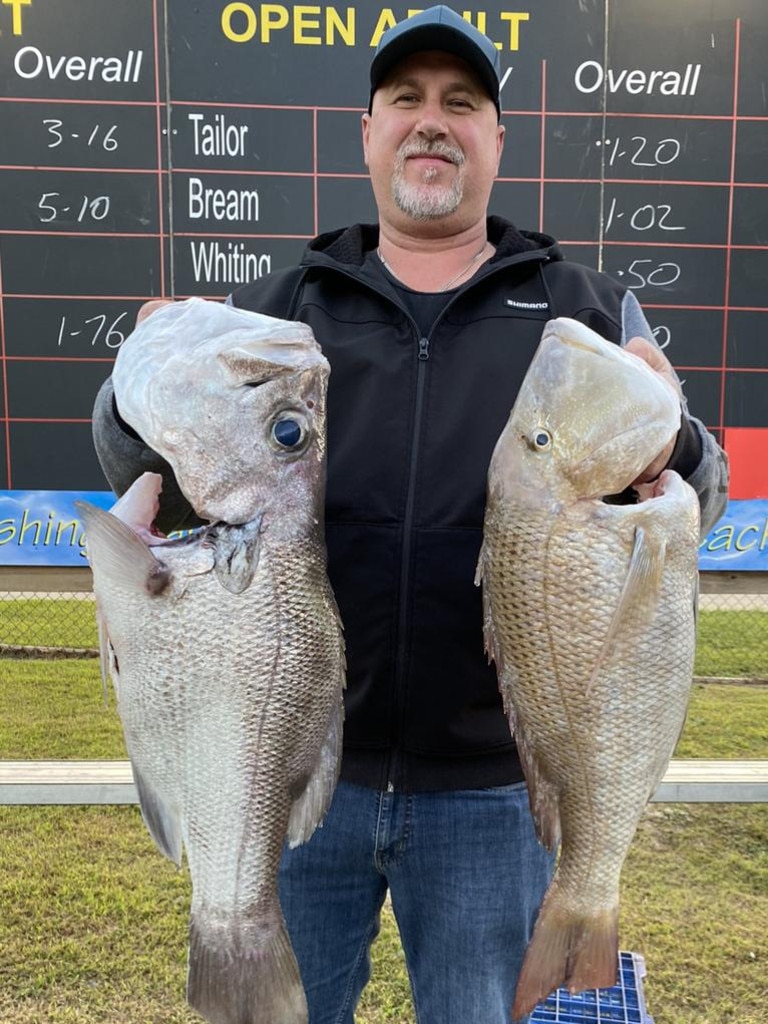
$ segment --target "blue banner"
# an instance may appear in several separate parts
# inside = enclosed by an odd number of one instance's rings
[[[708,535],[700,546],[699,567],[703,570],[726,570],[733,571],[756,570],[768,571],[768,499],[730,500],[725,513]]]
[[[84,549],[83,530],[74,506],[74,500],[83,500],[105,509],[109,509],[116,499],[110,492],[40,491],[0,491],[0,566],[81,566],[87,564]],[[725,513],[700,546],[700,569],[705,570],[768,570],[768,500],[731,500]]]
[[[84,546],[83,529],[74,506],[74,500],[83,500],[107,510],[116,502],[112,492],[35,491],[0,491],[0,566],[87,566]]]

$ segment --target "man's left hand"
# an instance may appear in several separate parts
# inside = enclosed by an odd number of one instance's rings
[[[653,370],[667,382],[682,399],[682,394],[679,380],[671,364],[662,351],[656,345],[641,337],[634,337],[627,342],[625,350],[644,360]],[[636,479],[632,484],[642,484],[656,479],[668,464],[673,452],[677,436],[675,435],[667,445]]]

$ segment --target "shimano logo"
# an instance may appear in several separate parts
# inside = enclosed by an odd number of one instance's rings
[[[506,299],[505,304],[510,307],[515,308],[529,310],[546,310],[550,307],[547,302],[527,302],[510,299]]]

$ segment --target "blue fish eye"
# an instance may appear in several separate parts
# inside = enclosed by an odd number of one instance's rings
[[[289,449],[295,448],[300,443],[303,438],[304,433],[301,424],[292,419],[284,419],[276,422],[272,428],[272,434],[275,441],[283,447]]]
[[[546,450],[551,444],[552,438],[549,432],[543,429],[539,429],[534,432],[532,436],[532,447],[539,450]]]

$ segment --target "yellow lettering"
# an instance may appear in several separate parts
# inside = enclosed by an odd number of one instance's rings
[[[5,519],[0,521],[0,544],[5,544],[14,539],[16,533],[15,522],[11,519]]]
[[[718,527],[714,532],[711,540],[707,545],[707,550],[711,551],[724,550],[728,550],[732,544],[734,533],[734,528],[729,525]]]
[[[55,544],[59,545],[63,533],[68,530],[70,531],[69,545],[73,546],[78,543],[77,532],[79,524],[78,520],[72,520],[68,522],[60,522],[57,526]]]
[[[287,9],[282,5],[263,4],[261,7],[261,29],[260,38],[261,42],[266,43],[270,42],[270,36],[273,31],[281,30],[287,26],[289,21],[289,14]]]
[[[327,10],[326,25],[326,34],[325,41],[329,46],[334,44],[333,30],[335,30],[347,46],[353,46],[355,43],[355,8],[348,7],[346,13],[346,22],[342,21],[339,12],[332,7]]]
[[[528,12],[500,12],[500,20],[510,22],[510,36],[509,49],[516,52],[519,48],[520,22],[528,21],[530,16]]]
[[[295,6],[293,11],[294,17],[294,28],[293,43],[299,45],[320,45],[323,41],[318,37],[305,35],[306,30],[311,29],[319,30],[320,25],[319,18],[311,18],[310,15],[319,15],[320,11],[320,7],[299,6]]]
[[[31,5],[31,0],[2,0],[2,3],[12,7],[12,34],[18,36],[22,35],[22,16],[21,7]]]
[[[744,528],[737,536],[734,543],[735,549],[741,551],[748,550],[756,545],[756,541],[753,540],[748,543],[743,543],[744,535],[750,532],[758,533],[758,527],[754,525],[749,526]]]
[[[377,47],[384,32],[396,24],[396,19],[391,8],[382,8],[370,41],[370,47]]]
[[[28,521],[29,512],[26,508],[23,513],[19,530],[19,535],[18,544],[21,545],[25,540],[25,535],[28,530],[32,529],[34,532],[34,540],[31,542],[36,546],[39,542],[39,537],[42,526],[41,521],[37,520]]]
[[[256,30],[256,16],[251,5],[244,3],[234,2],[226,5],[222,12],[221,21],[222,30],[226,38],[234,42],[248,42],[254,37]],[[244,31],[236,31],[232,24],[233,16],[237,14],[245,15],[246,26]]]
[[[761,538],[759,546],[759,550],[762,551],[768,543],[768,517],[766,517],[764,524],[763,532]]]

